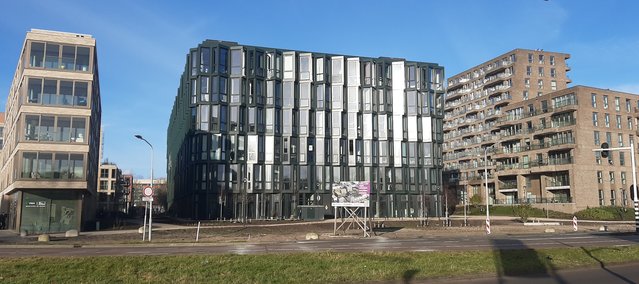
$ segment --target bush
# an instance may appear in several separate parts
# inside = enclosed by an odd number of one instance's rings
[[[576,212],[575,215],[579,219],[591,220],[614,221],[630,220],[634,220],[634,213],[633,209],[623,208],[625,207],[610,206],[603,207],[589,208]]]
[[[470,203],[471,206],[476,207],[482,203],[482,199],[481,195],[477,194],[475,194],[469,199]]]
[[[520,218],[520,219],[523,223],[527,222],[529,217],[532,215],[534,210],[530,204],[519,204],[521,205],[516,205],[512,207],[513,214],[518,217]]]

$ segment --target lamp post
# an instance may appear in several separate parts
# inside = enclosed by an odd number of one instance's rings
[[[488,176],[487,153],[489,148],[492,148],[490,147],[485,147],[484,150],[484,176],[485,180],[486,200],[486,232],[487,234],[491,234],[490,225],[489,204],[489,197],[488,180]]]
[[[144,138],[140,135],[135,135],[136,138],[141,140],[147,143],[149,146],[151,150],[151,177],[150,186],[152,190],[153,188],[153,164],[154,152],[152,144],[150,143]],[[148,240],[151,241],[152,235],[152,207],[152,201],[150,201],[149,204],[149,223]],[[146,214],[146,208],[145,210],[145,216]]]

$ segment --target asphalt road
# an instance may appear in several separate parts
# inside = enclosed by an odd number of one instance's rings
[[[470,237],[466,236],[430,237],[426,238],[404,239],[371,238],[363,239],[349,239],[339,238],[319,240],[273,243],[235,243],[231,244],[191,243],[177,243],[173,244],[161,243],[121,245],[85,245],[80,247],[47,245],[30,245],[26,246],[16,245],[0,246],[0,255],[5,256],[87,256],[170,255],[211,254],[244,254],[289,253],[331,251],[342,252],[398,251],[428,252],[434,251],[475,250],[479,249],[494,250],[519,249],[534,249],[556,247],[626,246],[639,243],[639,235],[631,234],[595,234],[574,233],[558,235],[483,236]]]

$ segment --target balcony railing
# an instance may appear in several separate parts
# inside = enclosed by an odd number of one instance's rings
[[[536,167],[539,167],[551,165],[558,165],[573,164],[573,157],[569,157],[567,158],[552,158],[540,160],[533,160],[533,161],[510,164],[503,164],[497,165],[496,170],[524,169]]]
[[[560,197],[542,198],[520,198],[502,199],[498,199],[494,200],[494,204],[499,205],[508,205],[531,204],[535,204],[558,203],[573,203],[571,196],[558,196]]]

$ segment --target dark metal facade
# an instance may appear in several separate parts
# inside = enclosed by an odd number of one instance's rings
[[[398,217],[439,216],[442,210],[441,159],[444,67],[431,63],[415,62],[392,58],[371,58],[248,46],[230,42],[208,40],[190,50],[170,118],[167,141],[169,211],[178,216],[197,219],[240,218],[272,219],[299,217],[298,205],[322,205],[330,215],[331,183],[341,181],[372,181],[372,215],[382,217]]]

